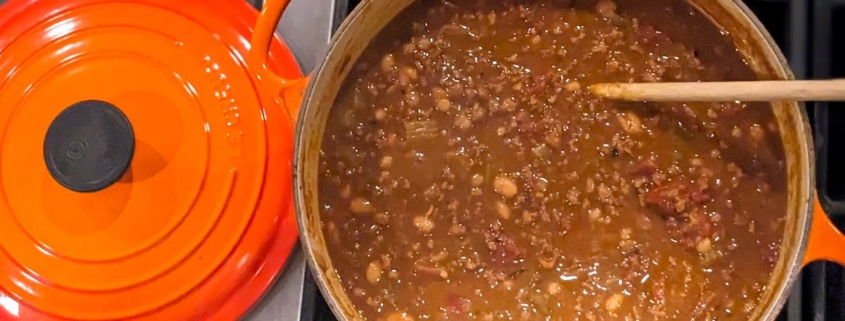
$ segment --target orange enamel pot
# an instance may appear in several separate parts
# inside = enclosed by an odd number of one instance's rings
[[[390,21],[414,0],[363,0],[343,23],[333,38],[327,55],[313,74],[298,115],[294,161],[295,199],[301,239],[309,266],[323,295],[339,320],[362,320],[361,316],[353,305],[343,287],[336,271],[345,267],[334,265],[328,253],[320,216],[318,168],[322,138],[330,111],[344,80],[365,48]],[[765,292],[753,315],[754,320],[774,320],[787,298],[789,290],[804,266],[813,261],[828,260],[845,264],[845,238],[828,220],[815,196],[814,155],[809,123],[803,104],[792,102],[777,102],[772,104],[785,148],[788,179],[788,213],[781,245],[781,253]],[[774,41],[750,10],[740,0],[689,0],[698,10],[726,32],[730,33],[739,52],[761,79],[794,79],[787,63]],[[265,11],[283,8],[283,1],[269,1]],[[290,102],[297,98],[297,91],[290,90]],[[642,5],[649,5],[649,1],[641,1]]]
[[[242,317],[273,283],[298,239],[290,183],[293,146],[293,125],[290,116],[300,102],[284,100],[279,91],[303,77],[292,54],[280,37],[274,36],[275,20],[262,15],[241,0],[9,0],[0,9],[0,230],[0,320],[236,320]],[[275,2],[277,15],[287,2]]]

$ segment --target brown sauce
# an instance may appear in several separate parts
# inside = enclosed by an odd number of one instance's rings
[[[320,163],[321,216],[331,258],[353,303],[365,318],[373,320],[680,320],[747,319],[758,303],[777,258],[786,205],[784,155],[770,107],[743,103],[711,104],[616,103],[595,97],[585,89],[593,82],[672,81],[755,79],[726,36],[685,4],[671,1],[599,1],[548,1],[425,1],[413,5],[387,28],[361,57],[334,104],[323,141]]]

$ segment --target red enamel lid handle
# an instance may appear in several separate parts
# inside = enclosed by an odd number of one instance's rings
[[[308,83],[310,76],[297,79],[284,79],[269,69],[268,60],[269,47],[275,34],[276,27],[284,11],[289,4],[291,0],[267,0],[260,12],[251,40],[251,47],[248,60],[260,82],[270,91],[277,93],[288,112],[292,122],[295,122],[305,89]]]

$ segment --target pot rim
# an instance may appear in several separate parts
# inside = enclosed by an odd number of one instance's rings
[[[309,109],[321,108],[312,103],[316,90],[315,84],[325,77],[333,77],[325,69],[332,57],[343,54],[346,48],[339,48],[338,43],[350,33],[354,33],[354,27],[361,23],[362,13],[371,3],[385,0],[363,0],[344,20],[330,40],[328,49],[313,72],[313,78],[309,83],[303,97],[301,108],[296,121],[293,166],[294,201],[301,242],[307,264],[315,280],[316,284],[333,314],[340,320],[360,319],[360,315],[349,316],[343,312],[337,298],[328,285],[326,273],[319,268],[314,252],[313,235],[305,225],[307,206],[305,195],[312,192],[305,191],[303,171],[305,165],[304,152],[310,138],[303,135],[313,125],[308,125],[306,120]],[[752,315],[764,320],[773,320],[781,310],[789,295],[789,291],[795,282],[802,268],[802,261],[806,254],[813,214],[813,203],[815,192],[815,153],[808,114],[803,102],[788,102],[787,106],[798,109],[802,132],[796,133],[804,137],[796,142],[801,149],[806,164],[795,164],[800,168],[799,172],[805,179],[797,194],[806,196],[795,201],[800,202],[799,213],[787,213],[787,215],[800,215],[797,222],[802,225],[796,241],[797,250],[789,257],[784,257],[784,250],[780,252],[779,262],[786,260],[786,268],[779,281],[775,281],[776,275],[769,276],[768,286],[775,285],[771,290],[776,293],[768,298],[761,297],[760,302],[766,306]],[[724,7],[734,6],[741,14],[736,18],[746,19],[752,37],[760,37],[765,43],[762,48],[768,58],[775,57],[774,72],[787,80],[795,80],[794,75],[785,57],[779,47],[763,24],[742,0],[714,0]],[[704,13],[697,4],[690,2],[698,11]],[[789,236],[786,232],[780,244]],[[712,17],[708,17],[711,21],[716,22]]]
[[[789,102],[789,107],[798,108],[804,141],[797,142],[797,146],[806,146],[799,152],[805,155],[806,164],[797,164],[805,180],[798,195],[805,195],[803,199],[795,200],[802,203],[798,208],[807,208],[797,213],[786,213],[787,217],[791,215],[800,215],[798,223],[802,224],[796,245],[797,249],[791,257],[783,257],[785,251],[781,248],[779,261],[786,260],[787,270],[780,276],[774,275],[774,270],[769,278],[768,285],[776,284],[771,290],[776,292],[766,303],[765,293],[759,300],[767,307],[754,314],[761,320],[774,320],[781,311],[789,296],[790,292],[803,267],[802,263],[805,257],[811,233],[811,224],[814,213],[813,207],[816,179],[815,172],[815,150],[807,110],[804,102]],[[783,53],[767,29],[748,6],[741,0],[728,0],[719,2],[732,4],[738,9],[743,17],[749,22],[751,27],[766,44],[762,49],[767,52],[767,56],[776,58],[776,66],[781,70],[775,70],[776,74],[781,72],[786,80],[795,80],[795,77]],[[785,230],[780,244],[782,245],[789,236]],[[778,276],[781,280],[775,280]]]

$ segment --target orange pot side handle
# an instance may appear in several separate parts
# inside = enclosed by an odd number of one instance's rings
[[[310,76],[296,79],[285,79],[274,73],[269,67],[268,62],[269,48],[275,34],[276,27],[283,13],[289,4],[291,0],[266,0],[257,20],[250,42],[251,46],[247,61],[263,86],[269,90],[278,94],[291,119],[292,123],[295,123]]]
[[[841,265],[845,266],[845,236],[834,226],[825,213],[817,196],[814,200],[814,209],[809,238],[804,259],[801,266],[805,266],[813,261],[825,260],[835,262]]]
[[[279,92],[291,120],[291,124],[296,124],[299,112],[305,92],[312,76],[308,75],[305,77],[288,82]]]

